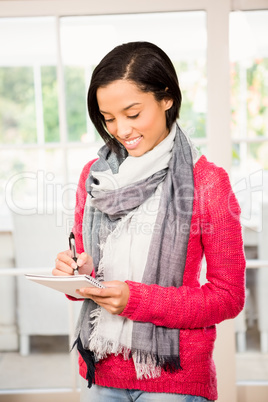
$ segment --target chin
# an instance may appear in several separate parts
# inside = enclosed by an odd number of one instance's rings
[[[139,157],[146,153],[148,151],[138,150],[131,150],[127,152],[129,153],[128,154],[131,156],[135,157]]]

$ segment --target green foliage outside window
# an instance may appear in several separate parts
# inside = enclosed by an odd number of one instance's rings
[[[36,143],[36,121],[34,95],[34,86],[33,69],[30,67],[1,67],[0,70],[0,143],[7,144]]]
[[[41,66],[42,88],[42,96],[43,108],[44,122],[45,142],[58,142],[60,138],[59,131],[59,120],[58,105],[57,72],[55,66]]]
[[[196,138],[206,138],[206,88],[205,69],[205,65],[200,66],[197,61],[192,61],[190,62],[173,62],[178,75],[180,87],[182,92],[182,104],[180,114],[180,119],[184,128],[185,128],[191,137]],[[184,75],[191,74],[191,82],[186,88],[184,82]],[[201,103],[200,108],[196,107],[196,101],[198,97],[201,97]]]
[[[242,63],[233,63],[231,66],[231,126],[233,137],[238,139],[248,138],[254,140],[263,137],[267,138],[262,142],[253,142],[248,145],[248,153],[250,158],[258,161],[264,169],[268,169],[268,143],[267,139],[268,135],[268,58],[255,59],[249,66]],[[239,147],[236,145],[234,157],[238,162],[239,158]]]
[[[32,67],[0,67],[0,143],[5,144],[22,144],[37,143],[35,94],[34,85],[34,75]],[[52,142],[59,141],[59,128],[58,105],[57,83],[56,70],[56,66],[42,66],[41,71],[42,99],[45,137],[45,142]]]
[[[249,135],[250,136],[254,135],[254,133],[258,136],[268,136],[268,58],[263,59],[259,59],[255,60],[255,62],[247,71],[248,96],[247,103],[247,111],[248,117],[247,121],[248,125]]]
[[[85,73],[84,68],[74,67],[69,66],[64,69],[65,79],[65,89],[66,109],[67,121],[68,141],[80,141],[82,136],[87,132],[86,115],[87,117],[86,102]]]

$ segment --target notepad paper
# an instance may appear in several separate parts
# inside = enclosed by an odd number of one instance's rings
[[[59,276],[52,276],[40,275],[26,274],[25,277],[30,280],[40,284],[51,288],[61,292],[78,299],[83,299],[84,297],[76,293],[76,290],[81,288],[92,287],[104,288],[105,286],[100,282],[90,276],[86,275],[81,275]]]

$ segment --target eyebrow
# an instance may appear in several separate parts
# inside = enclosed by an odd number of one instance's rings
[[[123,111],[125,111],[133,107],[134,106],[139,105],[142,103],[135,102],[131,104],[123,109]],[[106,112],[101,110],[99,110],[101,113],[106,114],[110,114],[110,112]]]

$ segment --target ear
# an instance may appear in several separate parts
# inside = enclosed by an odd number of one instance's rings
[[[163,99],[164,104],[164,108],[166,112],[168,110],[172,107],[173,103],[173,99],[167,96],[167,97]],[[165,91],[168,95],[168,87],[167,88],[166,86]]]
[[[168,98],[164,98],[163,100],[164,104],[164,107],[165,111],[170,109],[173,105],[173,99],[166,97]]]

